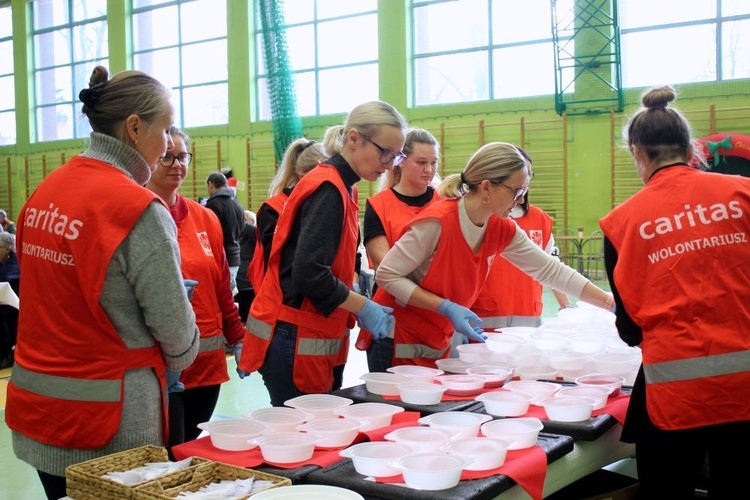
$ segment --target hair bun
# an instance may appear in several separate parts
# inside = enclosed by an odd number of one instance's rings
[[[103,83],[99,83],[94,85],[87,88],[82,89],[79,94],[79,100],[85,104],[86,106],[93,107],[99,99],[102,91]]]

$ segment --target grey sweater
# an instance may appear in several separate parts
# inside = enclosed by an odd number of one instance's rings
[[[129,235],[115,252],[108,266],[100,302],[118,333],[129,348],[145,348],[159,343],[168,368],[180,370],[190,365],[197,355],[199,346],[195,318],[182,283],[179,252],[175,225],[166,207],[158,202],[153,202],[143,213]],[[107,445],[98,449],[72,449],[49,446],[13,431],[12,437],[14,452],[18,458],[27,462],[36,469],[54,475],[65,476],[65,466],[147,444],[163,446],[165,441],[162,426],[162,392],[152,368],[129,370],[125,375],[123,412],[118,432]],[[151,170],[145,160],[135,149],[112,137],[92,131],[90,146],[81,156],[99,159],[121,169],[138,184],[143,185],[149,180]],[[97,197],[107,195],[103,192],[92,193],[90,202],[95,203]]]

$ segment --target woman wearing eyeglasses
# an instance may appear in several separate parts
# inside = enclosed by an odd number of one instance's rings
[[[406,158],[403,162],[381,178],[380,191],[367,200],[364,215],[363,236],[368,258],[372,269],[376,270],[384,256],[398,238],[406,225],[426,207],[443,198],[436,193],[433,183],[436,175],[439,159],[439,144],[435,137],[426,129],[412,128],[407,131],[404,151]],[[367,351],[368,365],[370,372],[385,371],[391,364],[393,337],[389,336],[374,342],[369,331],[360,329],[356,345],[358,349]],[[382,298],[375,289],[373,300],[378,301]]]
[[[382,307],[352,290],[359,231],[355,184],[362,179],[373,181],[402,161],[406,122],[397,110],[385,102],[373,101],[356,106],[349,114],[344,124],[337,127],[329,137],[338,137],[329,158],[306,174],[294,187],[279,217],[269,259],[267,271],[250,310],[240,368],[247,372],[259,371],[269,392],[272,406],[281,406],[289,399],[308,393],[327,393],[333,389],[335,365],[340,365],[345,353],[347,327],[352,327],[354,314],[362,328],[385,335],[394,323],[389,309]]]
[[[188,152],[189,140],[188,136],[173,126],[169,131],[175,145],[162,158],[146,187],[157,195],[168,205],[172,217],[176,225],[183,278],[198,281],[193,290],[191,301],[200,333],[200,344],[199,353],[192,365],[182,371],[179,378],[180,384],[173,385],[169,393],[169,447],[197,438],[201,431],[196,424],[210,420],[219,396],[221,384],[229,380],[225,350],[225,343],[232,346],[242,343],[245,331],[240,319],[229,287],[230,273],[224,250],[221,226],[217,216],[210,210],[178,193],[187,173],[193,156]]]
[[[452,333],[457,332],[474,341],[481,342],[485,340],[479,317],[469,309],[479,293],[495,259],[501,255],[528,274],[544,284],[607,310],[612,310],[614,302],[611,296],[537,246],[508,217],[512,209],[522,201],[528,189],[530,165],[519,149],[509,143],[495,142],[483,146],[471,157],[462,173],[449,176],[442,181],[438,189],[439,194],[447,198],[428,207],[409,223],[406,230],[382,260],[375,279],[387,296],[380,304],[393,308],[396,320],[392,365],[412,364],[435,367],[435,360],[449,356]]]

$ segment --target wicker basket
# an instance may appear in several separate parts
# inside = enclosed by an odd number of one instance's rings
[[[104,477],[105,474],[116,471],[128,471],[152,462],[165,462],[169,460],[166,448],[148,445],[108,455],[66,467],[67,495],[76,500],[127,500],[132,498],[135,487],[155,480],[146,481],[133,485],[126,485]],[[189,468],[162,476],[158,480],[168,487],[172,487],[190,480],[193,476],[193,471],[200,466],[211,462],[205,459],[194,457]]]
[[[135,488],[132,500],[168,500],[176,498],[179,494],[185,491],[194,492],[211,483],[229,480],[254,478],[258,480],[272,481],[273,485],[263,491],[272,488],[291,485],[291,480],[284,477],[263,472],[252,469],[248,469],[218,462],[211,462],[199,466],[191,471],[193,475],[191,481],[170,487],[158,479],[141,485]],[[246,499],[254,495],[242,496],[242,500]]]

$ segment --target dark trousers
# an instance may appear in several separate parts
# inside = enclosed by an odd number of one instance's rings
[[[66,496],[67,496],[66,487],[66,478],[63,476],[55,476],[41,471],[37,471],[48,500],[57,500]]]
[[[255,297],[255,291],[251,288],[249,289],[239,290],[234,298],[238,305],[238,308],[241,321],[243,325],[247,322],[250,307]]]
[[[294,359],[296,347],[297,325],[284,322],[278,322],[275,327],[273,336],[267,351],[265,361],[259,372],[269,393],[271,405],[275,407],[283,406],[285,401],[306,394],[298,389],[294,383],[293,377]],[[342,387],[345,364],[333,368],[333,384],[330,390],[336,390]]]
[[[202,431],[196,426],[200,423],[210,421],[218,400],[221,386],[218,384],[188,389],[182,392],[174,392],[169,394],[169,448],[182,443],[196,439]]]
[[[386,337],[380,340],[373,339],[371,344],[366,352],[369,372],[385,372],[393,365],[394,341],[392,338]]]

